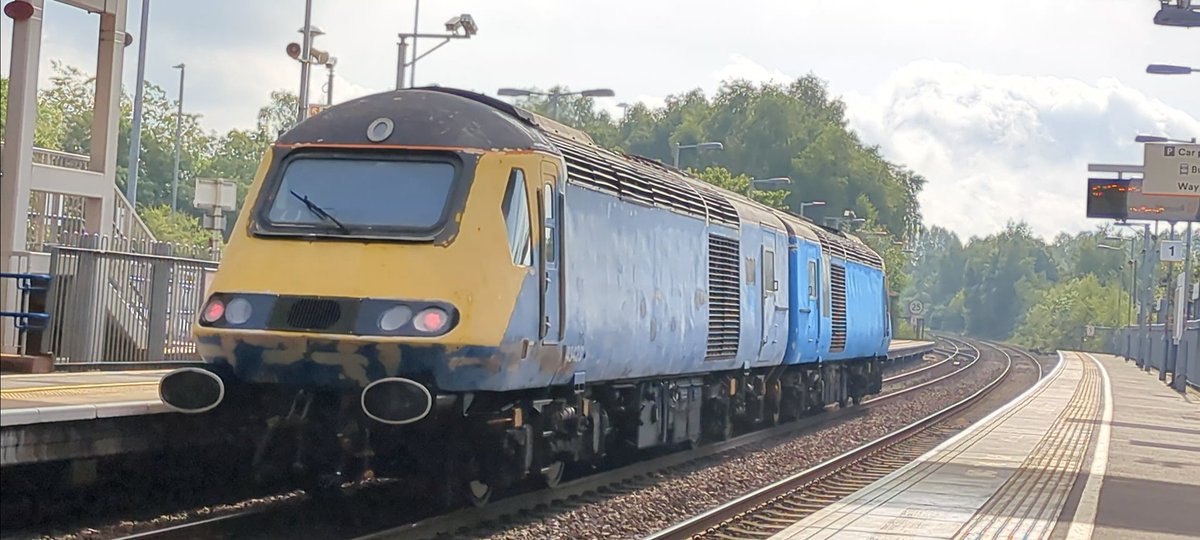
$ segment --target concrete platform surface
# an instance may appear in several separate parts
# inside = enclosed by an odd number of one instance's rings
[[[1114,406],[1107,444],[1107,458],[1097,502],[1081,502],[1080,509],[1097,504],[1092,537],[1097,539],[1200,538],[1200,397],[1175,392],[1160,382],[1154,374],[1141,371],[1131,363],[1110,355],[1092,354],[1105,368],[1111,380]],[[1097,454],[1105,454],[1105,442],[1101,439]]]
[[[1200,403],[1172,391],[1149,375],[1113,357],[1065,351],[1055,369],[1030,391],[910,464],[780,532],[772,538],[1195,538],[1200,537]]]
[[[889,345],[888,358],[895,360],[927,352],[932,351],[936,344],[935,342],[931,341],[905,340],[892,340]]]
[[[38,374],[7,374],[0,376],[0,427],[57,422],[168,412],[167,408],[158,397],[157,383],[170,370],[147,370],[112,372],[62,372]]]

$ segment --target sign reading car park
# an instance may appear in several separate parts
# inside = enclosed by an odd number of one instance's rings
[[[1156,143],[1146,143],[1144,154],[1144,173],[1142,192],[1149,195],[1179,195],[1200,197],[1200,144]]]
[[[1162,240],[1160,243],[1160,261],[1167,262],[1178,262],[1183,261],[1184,249],[1183,241],[1173,240]]]

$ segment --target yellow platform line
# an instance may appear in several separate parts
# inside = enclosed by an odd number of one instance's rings
[[[0,398],[14,398],[21,394],[30,394],[67,391],[106,388],[148,386],[154,386],[158,385],[159,381],[140,381],[136,382],[106,383],[96,383],[72,385],[65,385],[45,386],[5,390],[0,391]]]

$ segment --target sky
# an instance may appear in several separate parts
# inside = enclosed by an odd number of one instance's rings
[[[736,4],[707,0],[506,0],[426,0],[420,7],[420,31],[440,33],[447,18],[469,12],[480,27],[476,37],[451,42],[417,62],[416,83],[460,87],[491,94],[501,87],[612,88],[618,96],[598,101],[618,115],[620,102],[662,103],[666,96],[700,88],[711,95],[725,79],[785,82],[810,72],[827,81],[832,92],[846,102],[851,128],[891,160],[905,165],[929,179],[920,200],[925,222],[954,230],[964,237],[993,234],[1010,221],[1025,221],[1041,237],[1092,229],[1101,223],[1085,218],[1087,163],[1142,163],[1142,148],[1132,138],[1139,133],[1185,138],[1200,136],[1200,75],[1166,76],[1145,74],[1146,63],[1200,64],[1200,30],[1153,25],[1158,0],[1009,0],[1002,2],[915,0],[864,3],[839,0],[744,0]],[[258,108],[266,103],[272,90],[299,88],[299,66],[284,53],[287,42],[299,40],[304,14],[304,0],[153,0],[150,9],[146,78],[173,95],[178,89],[177,63],[186,63],[185,111],[201,114],[204,127],[216,131],[253,126]],[[334,103],[395,87],[396,33],[413,31],[414,0],[313,0],[313,24],[325,32],[314,43],[338,58],[334,84]],[[51,58],[94,71],[96,16],[47,0],[41,76],[49,78]],[[0,69],[7,76],[12,23],[6,16],[0,24]],[[124,78],[127,89],[136,81],[137,41],[125,55]],[[127,28],[138,38],[142,0],[130,0]],[[326,70],[313,69],[312,101],[321,99]],[[417,45],[422,52],[433,44],[424,39]]]

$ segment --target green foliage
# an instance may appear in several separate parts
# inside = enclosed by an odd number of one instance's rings
[[[234,129],[223,135],[207,133],[201,128],[199,115],[184,113],[180,119],[181,143],[177,206],[180,211],[195,217],[200,213],[191,205],[196,177],[217,177],[235,180],[238,184],[239,202],[244,198],[264,153],[279,131],[289,129],[295,122],[297,96],[285,91],[271,93],[271,101],[259,111],[256,128],[249,130]],[[55,61],[49,86],[40,91],[38,98],[38,118],[35,146],[90,155],[94,79],[79,69]],[[138,205],[143,209],[170,205],[174,160],[177,103],[161,88],[147,81],[144,94],[138,191]],[[120,106],[121,116],[118,134],[117,183],[123,190],[128,176],[128,160],[132,131],[132,97],[123,93]],[[0,102],[7,103],[7,80],[0,80]]]
[[[179,212],[172,212],[169,206],[163,205],[147,208],[142,208],[139,214],[147,226],[159,241],[174,243],[196,248],[206,248],[209,244],[211,233],[202,228],[200,221],[194,216]]]
[[[792,179],[784,198],[785,205],[795,211],[803,201],[823,200],[827,206],[807,208],[805,213],[819,223],[825,215],[841,215],[845,208],[872,219],[899,239],[920,225],[920,214],[917,196],[926,181],[921,176],[882,158],[877,147],[868,147],[848,128],[844,104],[829,93],[825,83],[811,74],[786,85],[769,84],[757,85],[744,81],[728,81],[711,99],[698,89],[668,97],[664,107],[652,108],[640,103],[628,107],[618,122],[596,107],[593,98],[573,97],[558,98],[558,120],[589,133],[598,144],[670,163],[672,143],[689,144],[711,141],[723,142],[724,151],[684,149],[680,156],[680,166],[702,171],[710,167],[719,167],[737,174],[760,178],[787,176]],[[519,100],[517,104],[550,115],[554,109],[547,98],[538,96]]]
[[[1021,344],[1047,350],[1085,345],[1085,328],[1090,325],[1103,329],[1126,323],[1130,318],[1128,288],[1134,267],[1129,260],[1129,240],[1109,240],[1112,231],[1105,229],[1071,235],[1062,233],[1050,244],[1032,236],[1025,224],[1010,224],[1004,231],[982,238],[974,238],[965,248],[954,233],[938,227],[923,230],[917,243],[911,282],[902,295],[903,301],[919,297],[928,307],[926,318],[930,328],[1002,340],[1011,339]],[[1117,249],[1100,248],[1103,244]]]
[[[1086,326],[1112,327],[1121,323],[1122,315],[1119,310],[1119,299],[1127,301],[1125,292],[1119,282],[1103,283],[1094,273],[1071,278],[1050,287],[1039,295],[1039,299],[1034,303],[1015,333],[1014,339],[1023,344],[1044,350],[1064,348],[1080,348],[1084,343]]]
[[[751,177],[745,174],[733,175],[729,170],[722,167],[706,167],[703,171],[689,170],[690,174],[694,175],[704,181],[729,191],[745,195],[749,190]],[[787,208],[783,201],[788,192],[781,190],[762,190],[756,189],[750,193],[750,198],[766,205],[782,209]]]

